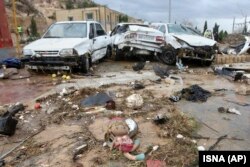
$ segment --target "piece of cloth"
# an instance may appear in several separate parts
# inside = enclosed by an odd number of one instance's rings
[[[81,106],[85,107],[89,107],[96,106],[105,105],[107,102],[112,101],[114,100],[107,94],[105,93],[98,93],[98,94],[91,96],[88,97],[81,101]]]
[[[193,85],[188,88],[186,88],[181,91],[182,95],[182,97],[189,101],[196,102],[200,101],[201,102],[206,102],[207,100],[211,95],[212,94],[208,91],[202,88],[198,85]]]
[[[145,154],[141,153],[141,154],[136,155],[136,160],[140,160],[141,161],[145,159]]]

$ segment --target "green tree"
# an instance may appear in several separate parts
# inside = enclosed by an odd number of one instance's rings
[[[224,38],[225,37],[224,32],[222,29],[219,33],[219,41],[222,41]]]
[[[213,32],[214,38],[217,42],[219,39],[219,26],[216,22],[213,28]]]
[[[66,9],[73,9],[74,8],[72,0],[67,0],[65,6],[66,4]]]
[[[119,22],[128,22],[128,16],[126,15],[119,15]]]
[[[32,17],[30,26],[30,30],[31,36],[35,37],[39,37],[39,34],[37,30],[37,25],[35,20],[34,17]]]
[[[208,27],[207,26],[207,21],[205,21],[204,26],[203,34],[204,34]]]
[[[224,37],[227,37],[228,35],[228,33],[225,29],[224,33]]]

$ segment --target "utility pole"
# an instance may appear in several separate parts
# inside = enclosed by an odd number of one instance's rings
[[[12,0],[12,4],[13,16],[13,24],[16,37],[16,45],[17,49],[17,53],[20,57],[20,50],[19,39],[19,35],[17,31],[17,26],[16,11],[16,0]]]
[[[235,18],[234,16],[233,21],[232,33],[234,33],[235,25]]]
[[[171,0],[169,0],[169,23],[171,23]]]

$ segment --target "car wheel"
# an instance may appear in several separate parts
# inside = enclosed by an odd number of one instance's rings
[[[108,58],[110,58],[112,55],[112,50],[110,46],[107,47],[107,48],[105,57]]]
[[[88,56],[86,55],[84,55],[80,58],[82,59],[81,64],[81,72],[86,73],[88,73],[90,66],[90,60]]]
[[[170,50],[164,50],[163,49],[162,54],[159,55],[159,59],[164,63],[168,65],[174,65],[176,62],[176,55],[174,51]]]
[[[122,52],[120,49],[116,48],[115,49],[115,56],[114,57],[115,61],[119,61],[122,60],[123,57]]]

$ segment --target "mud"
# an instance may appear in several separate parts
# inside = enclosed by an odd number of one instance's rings
[[[23,112],[16,115],[19,120],[15,136],[5,137],[0,136],[0,152],[1,154],[9,150],[19,142],[31,135],[42,129],[42,131],[27,141],[13,153],[5,159],[8,166],[87,166],[102,166],[106,167],[115,166],[119,167],[134,166],[146,166],[145,162],[129,161],[118,151],[114,150],[112,151],[107,147],[103,147],[105,131],[110,118],[117,116],[127,118],[131,118],[137,121],[139,128],[139,132],[135,137],[141,140],[141,145],[136,153],[145,152],[149,146],[155,145],[159,145],[159,149],[148,158],[161,160],[165,161],[168,166],[191,166],[197,164],[197,146],[202,145],[208,148],[222,135],[227,134],[231,137],[241,138],[244,140],[232,140],[226,139],[215,149],[228,149],[232,150],[236,149],[243,150],[249,147],[249,112],[249,106],[242,106],[226,101],[228,99],[242,103],[246,103],[250,101],[249,96],[236,94],[239,87],[248,86],[241,83],[234,83],[220,76],[216,76],[212,74],[210,69],[204,68],[191,68],[192,72],[186,72],[175,74],[182,77],[183,83],[176,82],[173,84],[166,83],[165,80],[155,81],[160,78],[156,76],[152,70],[152,66],[158,63],[148,63],[142,73],[137,73],[132,71],[133,62],[121,62],[117,63],[109,62],[105,62],[98,65],[95,69],[95,73],[101,76],[98,79],[90,76],[76,79],[72,79],[72,83],[65,83],[58,85],[53,85],[53,80],[48,76],[34,76],[31,81],[36,81],[36,84],[31,86],[31,94],[23,101],[30,106]],[[89,109],[80,107],[78,110],[71,107],[74,105],[80,105],[80,101],[85,98],[99,92],[107,92],[111,94],[116,104],[116,111],[121,111],[123,114],[117,115],[110,111],[104,110],[100,110],[91,114],[86,114]],[[172,94],[194,84],[196,84],[213,93],[206,103],[195,103],[182,100],[176,103],[170,102],[168,98]],[[143,97],[144,103],[141,109],[134,110],[127,107],[125,101],[126,97],[135,93],[139,94]],[[218,113],[216,108],[221,107],[234,107],[239,110],[242,114],[241,116]],[[168,123],[161,125],[155,125],[152,119],[158,114],[165,114],[169,119]],[[39,101],[42,105],[42,109],[38,110],[33,110],[34,99],[49,88],[53,89],[39,97]],[[60,98],[59,94],[62,88],[73,87],[80,89]],[[73,161],[74,149],[84,144],[88,144],[85,150]],[[133,90],[131,82],[137,81],[142,82],[146,88],[139,90]],[[45,85],[36,95],[32,90],[36,85]],[[15,103],[21,96],[16,97],[10,94],[11,99],[7,102]],[[194,136],[198,134],[211,139],[196,139]],[[219,89],[224,87],[228,91],[220,92],[215,92],[214,89]],[[177,134],[184,135],[183,139],[176,139]],[[51,113],[46,112],[52,107],[57,108]],[[3,85],[0,89],[11,88],[9,85]],[[2,98],[6,101],[5,96],[0,97],[2,103]],[[92,108],[91,111],[97,111],[97,108]],[[18,81],[23,84],[28,81]],[[198,144],[192,141],[197,140]],[[6,81],[13,85],[11,81]],[[115,69],[110,72],[110,69]]]

